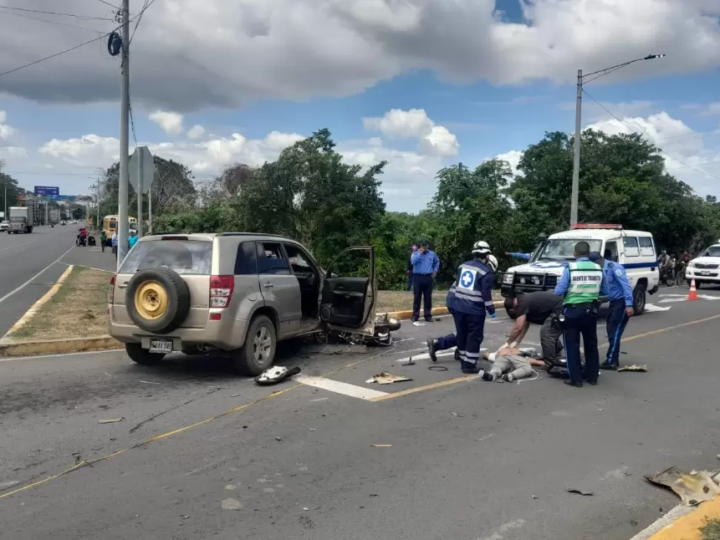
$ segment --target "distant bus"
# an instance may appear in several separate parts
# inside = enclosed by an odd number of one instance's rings
[[[107,239],[107,245],[111,245],[111,239],[113,234],[117,232],[118,222],[118,215],[108,215],[103,218],[103,226],[102,228],[106,235]],[[137,218],[129,216],[128,220],[130,229],[137,229]]]

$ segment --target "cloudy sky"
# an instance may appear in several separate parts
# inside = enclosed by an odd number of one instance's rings
[[[720,194],[720,1],[708,0],[148,0],[149,8],[139,17],[146,0],[132,0],[131,91],[136,143],[149,146],[153,153],[188,165],[200,181],[214,177],[225,165],[241,161],[255,166],[275,157],[286,146],[320,128],[329,127],[348,161],[364,165],[389,160],[382,187],[390,210],[418,211],[435,192],[435,173],[442,166],[460,161],[473,165],[498,154],[516,164],[522,150],[549,131],[574,129],[575,76],[580,67],[587,73],[650,54],[667,53],[666,59],[639,62],[585,86],[588,93],[583,105],[584,124],[615,133],[640,130],[664,150],[669,170],[703,194]],[[59,185],[63,194],[86,194],[98,167],[107,167],[119,157],[119,58],[109,56],[103,35],[114,29],[117,0],[0,0],[0,158],[22,186]],[[77,49],[21,69],[15,69],[95,39]]]

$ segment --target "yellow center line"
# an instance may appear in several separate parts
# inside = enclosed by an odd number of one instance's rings
[[[300,388],[308,388],[302,384],[296,384],[287,388],[273,392],[255,400],[231,409],[217,415],[180,428],[157,435],[128,447],[98,458],[82,461],[59,473],[0,494],[0,500],[38,486],[45,484],[76,471],[86,466],[90,466],[124,454],[131,450],[145,446],[151,443],[183,433],[229,415],[242,411],[262,402],[266,401]],[[337,372],[374,359],[384,355],[395,349],[394,345],[379,353],[327,372],[321,376],[326,377]]]

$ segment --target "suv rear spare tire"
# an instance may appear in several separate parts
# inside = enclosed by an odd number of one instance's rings
[[[275,354],[277,341],[275,328],[271,320],[262,314],[254,317],[248,329],[245,341],[244,346],[235,353],[234,361],[235,369],[239,374],[244,375],[256,376],[272,366]]]
[[[188,314],[190,307],[190,295],[188,287],[179,274],[167,268],[153,268],[137,272],[129,282],[126,291],[126,304],[129,317],[142,330],[157,334],[165,334],[173,331],[184,321]]]

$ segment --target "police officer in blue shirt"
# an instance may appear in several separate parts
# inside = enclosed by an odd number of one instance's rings
[[[492,294],[494,283],[494,275],[489,263],[490,249],[486,242],[480,241],[475,244],[473,251],[474,259],[463,263],[458,269],[452,305],[456,329],[457,343],[461,364],[462,373],[474,374],[479,372],[478,363],[480,356],[480,346],[483,340],[486,311],[492,318],[496,317]]]
[[[603,278],[601,290],[601,295],[608,298],[610,302],[606,323],[609,346],[605,362],[599,366],[603,369],[617,370],[619,366],[620,343],[624,331],[629,320],[634,314],[633,292],[624,267],[619,264],[601,257],[598,252],[592,252],[589,257],[591,261],[595,262],[603,268]]]
[[[424,317],[427,322],[432,322],[432,295],[435,278],[440,267],[440,262],[438,257],[433,251],[429,250],[427,240],[420,243],[419,249],[412,254],[410,261],[413,268],[413,290],[414,294],[413,305],[412,321],[417,322],[419,317],[421,298],[424,300],[423,305]]]

